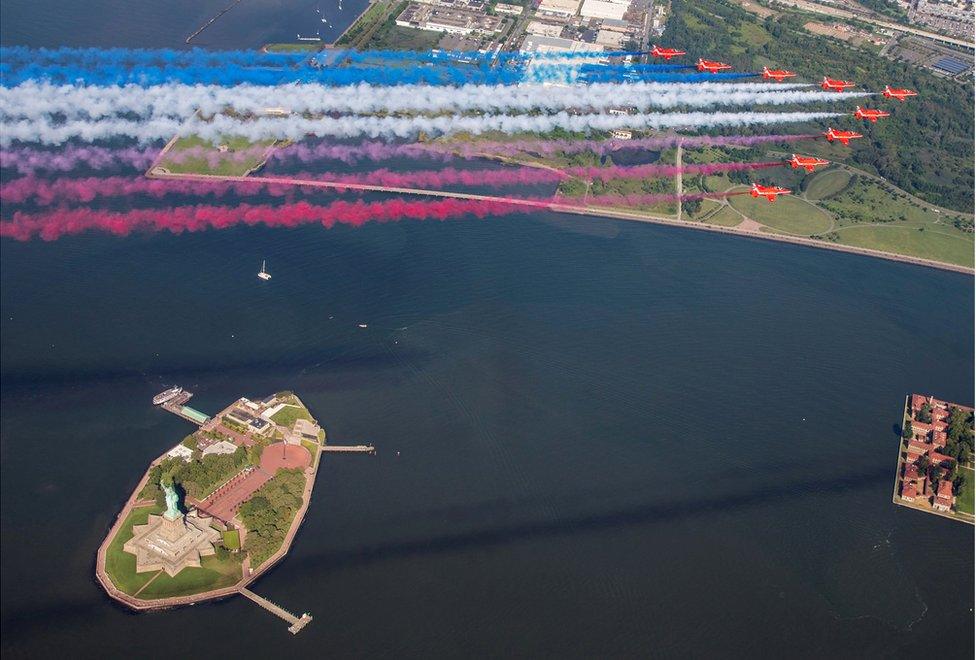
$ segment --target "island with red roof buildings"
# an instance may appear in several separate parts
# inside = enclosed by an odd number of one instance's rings
[[[973,408],[951,403],[919,394],[911,394],[906,400],[893,498],[897,504],[968,523],[974,523]]]

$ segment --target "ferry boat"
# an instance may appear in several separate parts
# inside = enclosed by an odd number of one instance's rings
[[[266,281],[271,279],[271,275],[266,271],[266,262],[267,261],[263,260],[261,269],[258,275],[259,278]]]
[[[153,405],[160,405],[176,397],[183,392],[183,388],[179,386],[175,386],[156,395],[153,399]]]

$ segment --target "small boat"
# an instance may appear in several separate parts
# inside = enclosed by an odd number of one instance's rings
[[[261,269],[258,275],[259,278],[266,281],[271,279],[271,275],[266,271],[266,262],[267,261],[263,260]]]
[[[359,326],[357,327],[362,328],[364,329],[368,327],[368,325],[364,323],[361,323],[357,325]]]

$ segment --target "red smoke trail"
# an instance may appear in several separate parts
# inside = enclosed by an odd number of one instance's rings
[[[63,179],[49,180],[25,177],[0,185],[0,199],[10,205],[30,201],[39,206],[70,203],[88,203],[97,198],[142,195],[157,198],[170,194],[205,196],[232,193],[243,195],[266,193],[278,197],[294,193],[296,179],[306,181],[308,185],[332,183],[339,187],[343,184],[370,185],[404,188],[439,188],[452,185],[491,187],[513,185],[527,185],[558,182],[569,176],[606,181],[621,178],[673,177],[679,171],[686,174],[711,174],[719,172],[746,171],[783,166],[782,160],[772,162],[688,164],[680,168],[670,165],[652,165],[571,168],[561,171],[532,167],[472,171],[449,168],[440,170],[401,172],[379,170],[365,174],[346,175],[336,174],[301,174],[276,182],[272,176],[251,181],[156,179],[121,177]]]
[[[430,219],[443,220],[466,216],[480,218],[530,212],[536,209],[580,209],[585,207],[579,199],[521,199],[501,197],[486,197],[478,199],[445,199],[434,201],[410,201],[399,199],[372,203],[339,201],[326,205],[315,205],[303,202],[278,206],[245,204],[236,207],[192,206],[163,209],[142,209],[118,212],[83,209],[60,209],[41,214],[13,213],[11,220],[0,222],[0,236],[25,241],[34,237],[49,240],[93,230],[124,236],[136,231],[166,231],[177,233],[227,228],[240,224],[252,225],[263,224],[270,227],[295,227],[316,222],[328,228],[341,224],[359,227],[368,222],[386,222],[407,219]],[[589,198],[586,203],[598,206],[633,207],[676,200],[676,195],[663,193],[643,195],[612,195]],[[681,196],[681,201],[725,197],[735,193],[695,193]]]
[[[468,215],[480,218],[528,211],[538,205],[517,200],[466,200],[410,201],[396,199],[371,203],[338,201],[322,206],[302,202],[279,206],[257,205],[243,205],[236,207],[195,206],[158,209],[133,210],[121,213],[86,209],[59,210],[37,215],[15,212],[10,221],[0,223],[0,236],[24,241],[36,236],[46,240],[55,240],[63,236],[98,230],[121,236],[140,230],[178,233],[227,228],[239,224],[253,225],[262,224],[271,227],[293,227],[316,222],[328,228],[338,224],[360,226],[370,221],[381,222],[409,219],[434,219],[441,220]]]

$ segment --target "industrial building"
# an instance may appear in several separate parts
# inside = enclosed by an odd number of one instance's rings
[[[580,5],[580,0],[542,0],[537,9],[537,16],[547,16],[572,17],[577,15]]]

